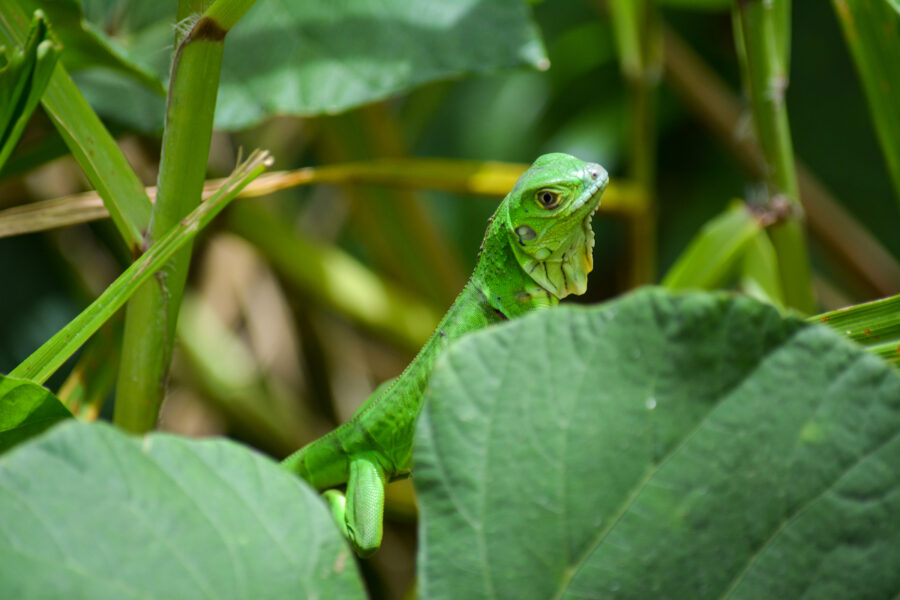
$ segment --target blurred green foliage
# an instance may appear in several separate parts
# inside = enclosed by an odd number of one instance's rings
[[[707,89],[682,90],[671,81],[667,52],[642,75],[651,101],[638,106],[634,78],[625,77],[606,1],[430,0],[415,3],[318,0],[277,4],[261,0],[227,36],[207,177],[226,175],[242,149],[268,148],[281,169],[406,156],[526,162],[545,152],[568,152],[605,165],[616,183],[635,176],[634,129],[652,123],[645,148],[652,175],[644,182],[650,229],[633,229],[625,219],[595,218],[595,266],[587,295],[574,301],[594,303],[626,290],[637,243],[650,247],[658,281],[677,279],[684,285],[736,287],[779,305],[782,287],[774,275],[778,258],[763,231],[775,217],[761,174],[741,155],[740,144],[754,137],[747,97],[724,138],[714,123],[717,97],[697,108]],[[256,213],[238,207],[197,239],[188,285],[217,316],[217,339],[190,339],[176,356],[171,385],[173,399],[163,417],[165,427],[188,433],[225,433],[252,441],[261,435],[233,422],[249,412],[232,403],[253,401],[221,383],[229,379],[192,355],[201,347],[245,348],[253,386],[323,413],[323,421],[346,417],[374,384],[398,373],[430,315],[440,313],[471,268],[494,202],[459,194],[375,186],[321,185],[286,189],[257,200]],[[893,94],[875,102],[864,58],[852,59],[835,13],[842,1],[794,0],[790,5],[790,80],[785,94],[795,155],[860,225],[866,242],[884,245],[887,258],[846,260],[846,249],[860,243],[839,220],[818,224],[810,245],[820,309],[871,299],[874,292],[856,284],[855,269],[896,272],[900,248],[898,204],[882,149],[896,148],[900,132],[890,130]],[[28,0],[20,4],[28,13],[40,5],[64,47],[60,60],[108,129],[117,137],[144,185],[155,185],[175,31],[191,25],[174,23],[176,1]],[[99,293],[133,258],[109,221],[0,240],[0,272],[9,289],[0,296],[0,372],[9,372]],[[51,108],[36,111],[0,179],[0,210],[79,191],[87,186],[53,124]],[[729,0],[658,0],[649,4],[664,31],[685,41],[739,99],[742,83]],[[359,316],[369,298],[349,298],[349,308],[309,289],[327,265],[322,255],[359,273],[365,289],[388,289],[397,301],[380,312],[389,315],[415,307],[401,339]],[[370,589],[397,596],[405,580],[377,559],[368,577]],[[410,529],[401,523],[387,533],[385,555],[411,553]],[[225,261],[215,258],[214,243],[236,231],[246,239]],[[292,416],[269,451],[317,431],[299,431]],[[259,214],[280,224],[274,236],[250,222],[238,222],[242,214]],[[898,17],[894,0],[853,2],[854,9],[876,4],[880,14]],[[885,57],[900,51],[895,28],[882,42]],[[737,198],[765,210],[728,209]],[[896,74],[896,61],[871,72]],[[410,514],[408,496],[396,513]],[[278,421],[259,419],[267,432]],[[887,81],[894,95],[900,82]],[[290,259],[309,269],[290,268]]]
[[[627,86],[620,72],[609,16],[603,3],[572,0],[526,5],[513,0],[486,6],[484,2],[431,3],[416,11],[396,5],[396,21],[430,24],[442,35],[420,35],[382,15],[366,30],[329,30],[337,16],[329,2],[311,3],[310,13],[270,15],[262,2],[229,34],[217,120],[218,127],[241,129],[214,141],[209,174],[223,174],[237,147],[269,146],[282,168],[403,155],[527,162],[546,151],[565,151],[603,163],[615,177],[628,173],[627,146],[632,117]],[[898,212],[862,91],[832,8],[819,1],[799,0],[793,3],[792,61],[787,96],[795,152],[859,221],[896,257],[900,252],[896,228]],[[441,308],[454,284],[435,274],[435,259],[446,267],[458,262],[455,278],[469,270],[493,204],[444,192],[415,192],[410,200],[424,211],[418,222],[397,221],[398,193],[380,188],[318,188],[285,190],[266,201],[287,219],[304,223],[306,234],[323,242],[336,242],[369,266]],[[72,1],[48,4],[46,9],[68,49],[61,60],[72,70],[80,89],[116,135],[134,131],[145,182],[152,184],[164,103],[154,82],[165,84],[172,47],[174,2],[145,3],[86,0],[82,10]],[[758,199],[762,187],[720,144],[662,78],[657,105],[656,205],[659,277],[666,273],[704,224],[723,212],[734,198]],[[91,296],[48,284],[47,270],[65,261],[59,235],[50,234],[0,241],[0,253],[30,256],[29,262],[10,260],[5,273],[23,289],[36,289],[26,306],[11,304],[17,293],[0,298],[4,310],[45,340],[61,323],[41,317],[42,306],[70,306]],[[691,45],[736,92],[740,84],[728,2],[668,1],[659,3],[662,21]],[[62,181],[61,190],[81,185],[71,171],[54,176],[34,169],[61,152],[58,135],[38,113],[11,161],[32,160],[30,181],[17,168],[1,188],[0,209],[49,195],[38,183]],[[593,302],[622,291],[627,256],[626,232],[618,222],[597,222],[596,268],[585,301]],[[118,262],[124,257],[107,223],[67,233],[65,243],[84,244]],[[813,257],[818,270],[846,301],[867,299],[843,283],[846,267],[833,265],[813,239]],[[10,325],[0,342],[1,370],[11,370],[30,348]],[[414,235],[422,217],[443,240],[429,256]],[[278,22],[289,33],[271,33],[266,22]],[[364,3],[351,9],[371,17],[374,9]],[[261,55],[241,45],[256,38]],[[52,262],[29,264],[45,254]],[[322,115],[363,104],[339,115]],[[357,64],[347,56],[367,57]],[[748,124],[734,134],[747,135]]]

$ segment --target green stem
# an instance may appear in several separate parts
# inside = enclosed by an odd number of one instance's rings
[[[900,42],[900,11],[887,0],[878,0],[871,2],[840,0],[831,0],[850,50],[866,96],[875,131],[882,149],[896,195],[900,200]]]
[[[92,335],[115,313],[138,288],[152,276],[178,251],[192,240],[237,194],[242,188],[270,165],[271,160],[267,153],[254,153],[246,162],[238,167],[226,185],[211,198],[198,207],[157,242],[124,272],[93,302],[73,320],[8,374],[12,376],[27,379],[42,384]]]
[[[633,114],[632,128],[630,134],[630,176],[640,187],[644,198],[643,209],[629,220],[629,253],[631,265],[628,287],[636,287],[654,281],[656,274],[656,241],[657,229],[655,203],[656,136],[655,131],[655,119],[657,84],[641,81],[630,86],[631,103]]]
[[[226,32],[233,28],[250,8],[255,4],[256,0],[216,0],[204,14],[209,18],[215,21],[222,30]],[[194,2],[201,2],[205,0],[191,0]]]
[[[748,89],[758,139],[766,164],[766,182],[773,211],[781,215],[783,220],[768,230],[779,259],[780,277],[787,305],[805,313],[813,312],[815,305],[812,290],[810,265],[802,223],[803,211],[799,199],[799,191],[785,100],[785,93],[788,83],[787,66],[787,9],[780,4],[789,0],[737,0],[737,13],[735,21],[735,35],[745,83]]]
[[[631,179],[639,185],[645,197],[644,208],[629,221],[629,288],[654,281],[656,266],[656,213],[653,201],[655,186],[657,151],[656,129],[656,97],[662,69],[662,34],[660,17],[652,0],[610,0],[608,4],[614,29],[621,69],[628,84],[632,119],[629,135],[629,169]]]
[[[784,63],[784,58],[780,55],[773,8],[762,0],[739,0],[739,14],[745,61],[746,76],[757,135],[769,170],[767,180],[771,197],[784,194],[795,209],[800,209],[797,179],[785,100],[788,78]]]
[[[157,197],[149,233],[150,244],[160,239],[200,202],[206,171],[225,36],[235,14],[234,5],[249,7],[253,3],[218,0],[210,9],[226,10],[229,20],[223,23],[208,13],[201,14],[186,34],[176,33],[177,48],[173,61],[166,113]],[[189,245],[176,254],[154,279],[137,292],[127,307],[122,360],[118,378],[114,422],[126,430],[144,432],[154,428],[164,393],[180,304],[188,271],[191,249]],[[201,0],[180,0],[178,15],[184,15],[207,4]]]
[[[797,165],[799,186],[810,230],[860,296],[867,297],[889,295],[900,288],[900,266],[887,250],[847,211],[802,162],[798,160]],[[743,117],[739,101],[722,79],[673,31],[667,30],[665,34],[665,56],[666,77],[671,89],[747,171],[755,177],[761,177],[765,169],[764,160],[755,139],[735,136]]]

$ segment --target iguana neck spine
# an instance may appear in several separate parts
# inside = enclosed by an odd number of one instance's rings
[[[386,388],[377,390],[356,412],[351,419],[331,432],[303,447],[284,461],[284,466],[296,472],[314,487],[320,490],[339,485],[345,481],[349,467],[347,457],[364,449],[375,452],[388,478],[397,478],[410,472],[412,428],[420,408],[425,385],[437,357],[445,346],[467,333],[510,318],[537,307],[556,304],[559,300],[535,284],[519,265],[502,228],[492,219],[474,272],[429,339],[405,370]],[[373,427],[369,421],[376,408],[387,400],[392,403],[390,414],[378,413],[379,427]],[[392,427],[385,423],[386,419],[395,421]]]

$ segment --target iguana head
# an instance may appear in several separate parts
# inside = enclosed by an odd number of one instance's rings
[[[566,154],[554,153],[540,156],[520,178],[507,198],[506,225],[513,250],[520,265],[539,285],[558,298],[586,292],[587,276],[593,265],[592,252],[595,241],[590,219],[599,205],[600,197],[608,182],[607,172],[598,164],[585,162]]]

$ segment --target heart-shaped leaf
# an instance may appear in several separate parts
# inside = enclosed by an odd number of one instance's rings
[[[823,327],[781,317],[773,308],[745,298],[706,294],[671,295],[653,289],[596,308],[547,310],[465,338],[438,361],[417,431],[414,476],[421,508],[420,589],[424,598],[850,598],[889,598],[900,593],[900,392],[900,377],[889,365]]]

